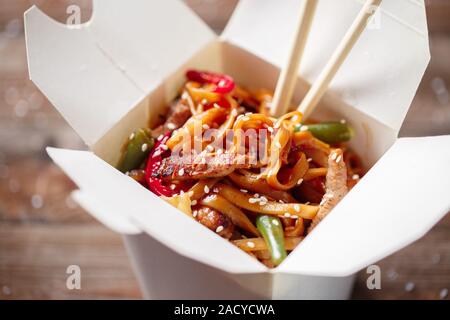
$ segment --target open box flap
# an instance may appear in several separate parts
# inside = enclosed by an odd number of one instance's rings
[[[196,52],[215,37],[214,33],[187,7],[181,1],[167,0],[156,3],[151,1],[139,0],[133,1],[133,5],[126,1],[118,0],[95,0],[94,5],[94,14],[89,22],[79,26],[64,25],[53,20],[33,5],[25,14],[25,21],[28,61],[30,77],[72,126],[88,145],[92,145],[157,85],[166,77],[178,68]]]
[[[115,231],[120,228],[119,221],[128,218],[127,225],[131,223],[168,247],[180,254],[232,273],[250,273],[267,271],[266,267],[227,241],[223,239],[202,225],[165,202],[133,180],[120,172],[89,151],[83,151],[49,148],[48,152],[50,156],[80,188],[82,197],[75,196],[76,200],[82,200],[81,205],[87,207],[91,213],[103,222],[108,220],[107,226],[113,225]]]
[[[420,238],[440,220],[450,209],[450,199],[449,195],[450,185],[450,135],[433,137],[413,138],[400,138],[351,191],[280,266],[278,271],[285,272],[320,275],[343,276],[353,273],[381,259]]]
[[[398,132],[425,70],[430,58],[424,0],[383,0],[380,10],[376,13],[331,84],[329,89],[339,95],[347,103],[372,116]],[[286,0],[281,2],[269,0],[241,0],[222,36],[223,38],[252,52],[281,67],[285,64],[292,39],[301,4],[301,0]],[[361,8],[365,1],[355,0],[319,0],[316,12],[306,46],[299,74],[310,83],[314,82]]]

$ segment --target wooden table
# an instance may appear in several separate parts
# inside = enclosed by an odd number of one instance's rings
[[[140,298],[141,294],[127,258],[120,236],[102,226],[70,200],[69,195],[75,186],[49,159],[43,149],[47,145],[80,149],[85,147],[78,137],[28,79],[21,17],[23,12],[33,2],[38,2],[42,8],[52,16],[61,21],[65,20],[65,9],[68,3],[78,3],[82,6],[83,22],[89,18],[90,0],[69,1],[62,0],[50,1],[0,0],[0,30],[8,30],[0,34],[0,258],[0,299],[123,298]],[[367,275],[364,270],[360,272],[354,289],[353,297],[359,299],[447,299],[450,286],[450,216],[448,215],[422,239],[378,263],[382,271],[382,290],[368,290],[366,284]],[[450,84],[450,3],[445,0],[427,1],[430,20],[432,60],[401,132],[401,135],[450,134],[450,106],[447,89]],[[216,30],[222,30],[234,6],[236,1],[218,0],[191,0],[187,3]],[[66,290],[66,267],[72,264],[78,264],[82,270],[82,290]]]

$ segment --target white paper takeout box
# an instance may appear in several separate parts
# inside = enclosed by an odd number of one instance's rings
[[[159,113],[176,95],[184,80],[184,72],[188,67],[224,72],[233,76],[237,83],[253,88],[274,88],[279,71],[287,55],[301,1],[244,0],[240,2],[223,34],[219,38],[179,0],[149,1],[95,0],[92,20],[76,28],[55,22],[34,6],[25,13],[26,36],[30,77],[89,146],[93,152],[48,148],[49,155],[80,187],[73,195],[84,208],[107,226],[123,235],[141,286],[147,298],[347,298],[351,290],[354,273],[421,237],[450,209],[450,136],[411,138],[397,138],[397,134],[430,58],[424,1],[384,0],[379,12],[363,34],[336,77],[313,117],[320,119],[346,119],[357,131],[352,144],[370,170],[362,180],[278,268],[271,270],[193,220],[159,199],[149,191],[115,169],[120,147],[133,129],[152,123]],[[328,59],[361,7],[361,0],[320,0],[306,49],[294,100],[299,102]]]

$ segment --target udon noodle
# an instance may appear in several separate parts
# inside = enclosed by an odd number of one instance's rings
[[[353,134],[351,128],[343,121],[320,123],[314,122],[304,123],[300,111],[292,111],[279,118],[270,117],[269,111],[272,95],[266,90],[248,90],[236,85],[231,77],[220,74],[190,70],[178,97],[168,109],[168,113],[162,116],[161,123],[152,129],[139,129],[132,133],[123,148],[122,157],[118,165],[119,169],[180,210],[271,268],[278,265],[327,214],[360,178],[364,172],[359,158],[346,144]]]

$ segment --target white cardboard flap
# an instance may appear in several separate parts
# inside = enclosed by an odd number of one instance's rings
[[[344,101],[398,131],[401,125],[425,70],[430,58],[424,0],[383,0],[379,10],[369,24],[331,84],[329,89],[341,96]],[[281,67],[284,66],[293,37],[294,29],[298,18],[301,0],[286,0],[281,2],[269,0],[241,0],[224,33],[223,38],[252,52]],[[355,0],[319,0],[301,64],[300,75],[310,83],[314,82],[361,8],[365,1]]]
[[[450,210],[450,135],[433,137],[413,138],[400,138],[351,191],[280,266],[278,271],[319,275],[343,276],[351,274],[381,259],[420,238]]]
[[[81,205],[85,207],[101,221],[107,221],[106,225],[121,230],[119,223],[126,218],[131,222],[127,223],[126,232],[130,231],[129,224],[136,226],[135,230],[143,230],[160,242],[180,254],[232,273],[250,273],[267,271],[266,267],[233,245],[188,216],[165,202],[133,180],[88,151],[83,151],[49,148],[48,152],[51,157],[80,188],[82,197],[75,197],[76,201],[82,199]],[[155,259],[158,258],[155,252]]]
[[[95,0],[93,18],[87,23],[77,27],[60,24],[47,16],[35,6],[29,9],[25,14],[25,21],[28,61],[30,77],[61,113],[88,145],[92,145],[158,84],[187,60],[197,51],[214,37],[213,32],[179,0],[168,0],[156,3],[151,1],[137,0],[131,5],[127,1],[113,0]]]

